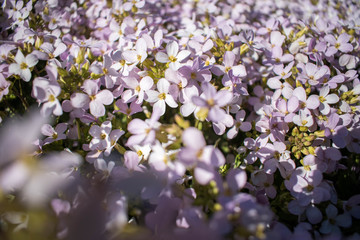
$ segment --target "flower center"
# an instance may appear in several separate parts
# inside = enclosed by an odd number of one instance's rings
[[[211,107],[215,105],[215,103],[214,99],[210,98],[212,99],[208,99],[207,101],[207,104]]]
[[[28,67],[28,65],[24,62],[23,61],[20,65],[20,68],[23,69],[27,69]]]
[[[52,94],[51,94],[48,99],[49,102],[54,102],[56,99],[54,95]]]
[[[201,158],[201,157],[203,153],[203,149],[201,149],[197,152],[196,156],[197,158]]]
[[[319,99],[320,102],[325,102],[327,100],[322,96],[320,96]]]
[[[177,58],[173,56],[169,56],[169,60],[172,62],[176,62],[177,60]]]
[[[159,99],[164,100],[166,98],[166,94],[164,93],[160,93],[158,96]]]
[[[135,89],[137,92],[140,92],[141,88],[139,84]]]
[[[101,139],[103,140],[108,136],[104,133],[102,133],[100,136]]]

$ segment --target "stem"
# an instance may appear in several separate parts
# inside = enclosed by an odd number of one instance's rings
[[[13,90],[14,93],[21,101],[26,112],[27,108],[28,110],[29,105],[23,97],[22,95],[21,82],[22,81],[18,80],[19,81],[19,85],[20,91],[19,93],[14,85],[16,84],[14,84],[11,90]]]

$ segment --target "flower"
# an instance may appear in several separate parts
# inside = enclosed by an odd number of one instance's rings
[[[166,45],[166,53],[162,52],[158,52],[155,57],[158,62],[163,63],[168,63],[170,62],[169,66],[174,70],[178,70],[181,66],[181,62],[191,54],[191,52],[187,50],[183,50],[179,52],[179,46],[177,42],[176,41],[172,41]]]
[[[76,108],[87,108],[89,104],[90,109],[90,113],[96,117],[100,117],[104,115],[105,113],[105,109],[104,105],[110,105],[113,101],[113,95],[110,91],[106,89],[102,90],[99,91],[99,87],[98,87],[97,83],[91,80],[86,80],[83,85],[83,89],[87,94],[80,93],[76,93],[71,96],[71,104]]]
[[[180,160],[185,166],[190,167],[195,167],[194,173],[196,178],[199,183],[204,185],[210,182],[210,180],[214,179],[215,177],[214,167],[218,167],[224,164],[225,160],[220,150],[211,145],[207,145],[203,136],[201,132],[197,129],[193,127],[189,127],[183,132],[182,137],[185,146],[178,154]]]
[[[162,110],[158,108],[154,108],[152,113],[151,118],[144,121],[140,119],[134,119],[128,124],[128,128],[127,128],[130,133],[133,134],[128,140],[126,144],[127,146],[142,145],[150,144],[154,143],[155,139],[155,135],[156,131],[160,125],[158,121],[161,115]]]
[[[226,113],[221,107],[227,105],[231,100],[233,96],[231,92],[225,90],[221,90],[217,92],[214,86],[209,83],[204,82],[201,87],[203,93],[199,96],[193,95],[192,100],[194,104],[202,109],[197,114],[198,117],[202,119],[208,118],[211,121],[215,122],[219,122],[225,118]],[[203,112],[204,116],[200,116]]]
[[[19,49],[16,54],[15,59],[16,63],[14,63],[10,64],[9,69],[9,73],[12,74],[19,75],[24,81],[29,82],[31,78],[31,72],[30,68],[34,67],[38,62],[38,61],[37,57],[33,54],[28,54],[25,58],[24,56],[20,49]]]
[[[175,108],[179,105],[177,103],[172,96],[172,95],[169,94],[169,90],[170,84],[165,78],[161,78],[157,83],[157,87],[158,91],[154,90],[148,90],[147,92],[147,96],[148,96],[146,100],[151,103],[154,103],[154,108],[160,109],[160,115],[164,114],[166,110],[166,104],[173,108]]]
[[[46,136],[48,136],[44,141],[44,145],[57,141],[61,140],[66,139],[66,135],[64,133],[67,129],[67,124],[63,123],[59,123],[55,128],[55,130],[51,125],[47,124],[44,124],[41,129],[41,133]]]
[[[331,56],[337,53],[339,51],[338,50],[344,53],[350,52],[353,50],[353,46],[349,43],[350,37],[347,33],[343,33],[339,35],[337,39],[331,34],[326,35],[324,38],[330,45],[327,50],[325,54],[327,55],[325,56]]]

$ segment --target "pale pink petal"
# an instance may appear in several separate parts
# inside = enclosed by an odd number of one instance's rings
[[[137,56],[137,52],[133,50],[126,50],[128,51],[124,51],[122,54],[123,58],[128,62],[133,63],[138,62]]]
[[[156,108],[157,108],[161,111],[159,111],[160,116],[164,115],[164,114],[166,110],[166,105],[164,100],[160,100],[156,102],[153,107]]]
[[[306,104],[307,108],[310,109],[315,109],[320,105],[319,96],[315,95],[312,95],[307,99]]]
[[[181,53],[180,51],[176,57],[178,62],[180,62],[186,58],[191,54],[191,52],[187,50],[182,50]]]
[[[326,98],[327,103],[330,104],[334,104],[338,102],[340,100],[337,94],[329,94]]]
[[[98,101],[103,104],[106,105],[108,105],[112,103],[114,99],[113,94],[108,90],[107,89],[100,91],[96,96],[96,97],[94,101]]]
[[[44,124],[41,128],[41,132],[43,135],[51,137],[55,132],[55,131],[52,126],[48,124]]]
[[[149,90],[146,92],[147,98],[146,100],[151,103],[154,102],[158,101],[159,99],[159,94],[161,94],[157,91],[153,90]]]
[[[234,53],[230,51],[226,51],[224,55],[224,60],[223,60],[225,67],[232,67],[235,61],[235,55]]]
[[[269,88],[274,89],[280,89],[282,85],[282,83],[279,78],[280,77],[274,77],[270,78],[267,82],[267,86],[268,84]]]
[[[165,78],[161,78],[158,82],[157,84],[157,88],[160,93],[168,93],[170,85],[170,84]]]
[[[218,106],[222,107],[228,104],[229,104],[233,97],[233,94],[231,92],[224,90],[219,90],[221,91],[217,92],[214,98],[215,101]]]
[[[158,52],[155,57],[157,61],[161,63],[165,63],[169,62],[169,58],[167,54],[163,52]]]
[[[22,69],[19,74],[22,79],[27,82],[29,82],[31,78],[31,71],[28,69]]]
[[[252,128],[252,126],[250,122],[243,122],[240,126],[241,131],[246,132],[250,131]]]
[[[178,105],[176,101],[175,101],[171,95],[167,94],[166,93],[166,97],[165,100],[166,104],[170,106],[172,108],[176,108]]]
[[[234,191],[232,192],[236,192],[244,187],[247,182],[247,176],[245,171],[240,169],[231,169],[228,173],[227,177],[226,177],[229,187]]]
[[[25,62],[25,58],[23,54],[20,50],[18,50],[16,56],[15,55],[15,60],[18,64],[22,64],[20,63]]]
[[[193,127],[189,127],[183,132],[182,137],[183,142],[185,146],[195,149],[200,149],[207,145],[206,144],[205,140],[201,131]]]
[[[245,77],[247,74],[246,69],[244,65],[239,65],[232,67],[233,75],[237,77]]]
[[[143,89],[145,91],[149,90],[153,85],[153,79],[151,77],[147,76],[145,76],[145,77],[141,79],[140,84],[141,89]]]
[[[104,116],[105,114],[105,108],[104,106],[101,102],[97,101],[91,101],[89,105],[90,107],[90,112],[93,116],[98,117]]]
[[[147,55],[146,53],[147,51],[147,46],[146,41],[142,38],[141,38],[137,40],[136,45],[136,52],[139,54],[144,55],[142,54]]]
[[[27,63],[28,67],[32,67],[36,65],[38,63],[38,59],[35,55],[31,54],[30,54],[26,56],[26,65]]]
[[[327,66],[323,66],[315,73],[314,78],[315,79],[317,80],[324,76],[326,73],[330,72],[329,68]]]
[[[327,86],[324,86],[324,87],[320,89],[319,96],[327,96],[330,90],[329,86],[325,85]]]
[[[335,45],[337,41],[336,40],[334,36],[330,34],[328,36],[327,34],[324,38],[327,42],[333,45]]]
[[[340,51],[345,53],[350,52],[353,50],[353,46],[349,43],[344,43],[340,45],[339,49]]]
[[[133,119],[128,125],[128,131],[132,134],[141,134],[145,133],[146,129],[150,128],[149,127],[148,124],[146,124],[143,120],[139,119]]]
[[[13,63],[9,65],[9,74],[19,74],[21,70],[20,65],[16,63]]]
[[[196,167],[194,171],[194,175],[196,179],[199,184],[204,185],[208,184],[214,177],[214,170],[210,168],[211,167],[205,165],[201,165],[201,166]]]
[[[298,87],[296,88],[295,88],[293,92],[293,96],[296,96],[300,101],[305,102],[306,102],[306,93],[304,88],[302,87]]]
[[[166,51],[168,56],[170,57],[171,56],[175,57],[178,53],[179,47],[177,42],[175,41],[171,41],[173,42],[168,43],[166,47]]]
[[[317,66],[315,64],[311,63],[307,63],[305,66],[306,74],[309,76],[314,76],[317,70]]]

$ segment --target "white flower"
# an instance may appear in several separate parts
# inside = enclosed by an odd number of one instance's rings
[[[151,103],[155,101],[154,108],[159,108],[161,111],[160,115],[164,114],[166,110],[166,104],[170,106],[172,108],[176,108],[178,105],[174,98],[169,94],[169,90],[170,84],[165,78],[163,78],[158,81],[157,86],[158,91],[153,90],[149,90],[147,93],[148,97],[147,101]]]
[[[15,59],[16,63],[14,63],[10,64],[9,69],[9,73],[19,75],[24,81],[29,82],[31,78],[31,73],[30,68],[34,66],[38,63],[38,60],[36,56],[32,54],[28,54],[25,58],[23,54],[19,49],[16,54]]]
[[[170,62],[169,67],[174,70],[176,71],[177,70],[181,67],[181,63],[180,62],[186,58],[191,54],[191,52],[187,50],[183,50],[179,52],[179,46],[177,42],[173,41],[169,43],[168,43],[166,47],[166,53],[162,52],[158,52],[155,57],[157,61],[158,61],[162,63],[166,63]]]

